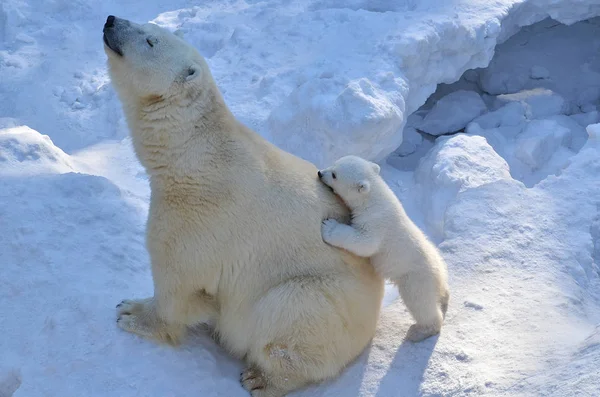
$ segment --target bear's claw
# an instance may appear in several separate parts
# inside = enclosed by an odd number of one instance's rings
[[[265,388],[266,382],[262,372],[255,368],[251,367],[242,372],[240,377],[240,381],[242,385],[246,390],[251,392],[255,390],[261,390]]]

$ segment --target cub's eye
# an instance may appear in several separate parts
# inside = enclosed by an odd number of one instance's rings
[[[150,47],[152,47],[156,44],[157,40],[156,39],[152,37],[148,37],[147,40],[146,40]]]
[[[332,178],[335,179],[336,179],[336,173],[332,173]]]

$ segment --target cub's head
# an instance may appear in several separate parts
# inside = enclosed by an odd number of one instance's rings
[[[321,181],[328,186],[348,204],[358,203],[364,200],[369,194],[372,185],[379,176],[380,169],[379,165],[357,156],[345,156],[336,161],[331,167],[318,171],[318,176]]]
[[[123,99],[130,100],[146,100],[151,101],[163,98],[170,98],[176,95],[190,100],[204,87],[212,81],[208,66],[197,50],[177,35],[157,25],[149,23],[141,25],[111,15],[107,19],[103,31],[104,48],[108,57],[109,73],[116,90]]]

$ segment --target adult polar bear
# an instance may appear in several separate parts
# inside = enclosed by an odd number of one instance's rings
[[[226,105],[202,56],[181,38],[153,24],[140,25],[110,15],[104,27],[104,40],[111,79],[123,105],[136,153],[150,176],[151,199],[147,229],[147,244],[150,255],[155,292],[153,297],[141,300],[124,300],[118,307],[118,324],[123,330],[175,344],[184,336],[186,326],[202,322],[212,323],[224,348],[249,363],[240,380],[253,396],[278,397],[307,384],[335,376],[364,349],[374,334],[383,295],[383,279],[376,274],[370,262],[325,244],[321,237],[321,221],[329,217],[347,221],[348,209],[318,180],[315,166],[274,146],[236,120]]]

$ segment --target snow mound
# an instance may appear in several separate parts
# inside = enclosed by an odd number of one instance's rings
[[[43,135],[36,131],[26,126],[19,126],[0,129],[0,174],[12,174],[35,173],[43,170],[49,172],[61,173],[66,172],[73,171],[72,163],[68,155],[55,145],[47,135]]]
[[[420,195],[422,202],[422,210],[425,215],[426,221],[435,236],[440,238],[443,234],[446,208],[463,191],[500,180],[512,180],[508,165],[503,158],[498,155],[483,137],[458,134],[451,137],[439,137],[435,145],[421,161],[415,172],[415,180],[420,186]]]
[[[419,126],[421,130],[431,135],[439,135],[451,133],[464,129],[466,125],[474,119],[487,111],[485,103],[477,93],[472,91],[458,90],[440,99],[427,114]]]
[[[321,167],[328,166],[344,154],[353,153],[379,162],[389,153],[390,144],[394,147],[400,146],[401,138],[397,134],[403,123],[403,115],[405,111],[403,96],[407,91],[403,81],[392,76],[385,76],[376,84],[365,78],[355,81],[351,81],[342,88],[340,82],[334,79],[322,78],[308,80],[292,92],[285,103],[273,110],[268,120],[272,141],[283,149],[296,153],[307,152],[307,147],[318,144],[309,159]],[[294,132],[299,126],[304,130],[301,134]],[[332,92],[342,91],[332,99]]]
[[[469,343],[497,347],[475,353],[474,361],[494,363],[495,371],[503,374],[505,387],[492,395],[546,395],[542,392],[565,391],[565,395],[577,395],[571,387],[579,383],[587,390],[597,386],[600,376],[596,368],[598,358],[596,326],[600,320],[596,307],[600,293],[600,273],[593,257],[594,245],[591,229],[600,209],[600,179],[594,176],[600,172],[600,142],[591,138],[559,177],[549,177],[529,190],[517,181],[503,180],[486,184],[463,192],[448,206],[444,231],[446,238],[441,247],[447,254],[454,282],[455,298],[462,302],[469,285],[477,285],[478,303],[487,310],[472,311],[462,310],[455,315],[461,318],[462,326],[469,330]],[[513,372],[516,356],[527,350],[527,355],[520,358],[519,366],[536,368],[531,380]],[[492,352],[505,343],[511,346],[504,355]],[[528,312],[526,321],[517,320],[515,314]],[[511,331],[496,325],[511,323]],[[583,347],[572,346],[590,337]],[[587,129],[592,132],[600,129],[597,125]]]

